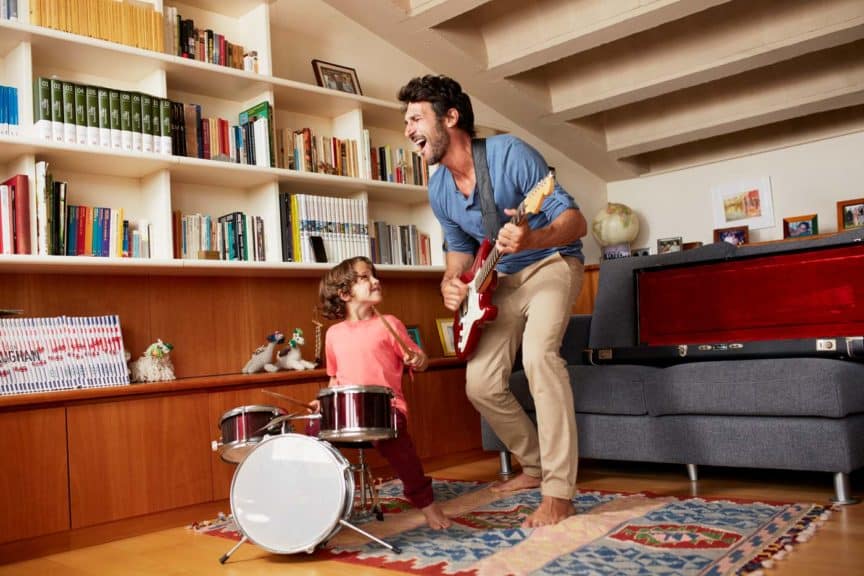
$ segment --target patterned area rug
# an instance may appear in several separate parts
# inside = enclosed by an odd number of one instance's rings
[[[435,496],[454,523],[446,532],[427,529],[422,516],[401,497],[401,484],[396,480],[381,487],[385,520],[358,523],[363,529],[402,550],[398,555],[350,530],[344,528],[314,553],[313,557],[387,569],[408,574],[499,576],[506,574],[527,575],[575,574],[596,575],[718,575],[754,573],[780,559],[797,543],[806,541],[831,512],[815,504],[764,502],[702,498],[684,498],[581,490],[573,500],[578,514],[557,525],[534,529],[520,529],[521,519],[540,504],[540,491],[525,491],[500,497],[484,484],[449,481],[434,481]],[[189,526],[197,532],[237,539],[241,537],[231,517]]]

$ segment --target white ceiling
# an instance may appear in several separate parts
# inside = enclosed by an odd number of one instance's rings
[[[326,3],[429,68],[458,79],[466,91],[524,129],[607,181],[617,180],[864,130],[864,0],[324,0]]]

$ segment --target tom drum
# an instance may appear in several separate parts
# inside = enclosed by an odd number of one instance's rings
[[[213,443],[214,450],[218,451],[222,460],[231,463],[240,463],[247,455],[269,432],[268,425],[276,418],[287,414],[284,410],[275,406],[255,405],[239,406],[224,413],[220,421],[221,441]]]
[[[322,389],[318,394],[321,416],[319,438],[330,441],[350,442],[374,441],[396,437],[394,414],[391,407],[392,389],[381,386],[341,386]]]

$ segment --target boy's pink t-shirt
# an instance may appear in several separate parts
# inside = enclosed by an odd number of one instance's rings
[[[402,376],[404,367],[402,350],[395,338],[388,330],[380,318],[374,316],[368,319],[357,321],[343,321],[330,327],[326,334],[326,369],[329,376],[337,378],[338,386],[360,385],[369,386],[385,386],[393,390],[394,396],[392,405],[407,415],[407,408],[402,389]],[[383,315],[408,346],[416,350],[417,346],[410,337],[403,323],[393,315]]]

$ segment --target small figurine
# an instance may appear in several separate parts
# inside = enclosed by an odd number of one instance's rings
[[[258,347],[253,353],[251,357],[242,370],[242,373],[249,374],[259,372],[263,370],[267,364],[271,363],[276,345],[281,344],[285,341],[285,336],[278,330],[267,336],[267,343]]]
[[[301,329],[297,328],[292,332],[292,337],[287,346],[278,352],[275,364],[271,363],[265,364],[264,369],[268,372],[275,372],[280,370],[309,370],[316,367],[315,363],[303,360],[301,356],[300,346],[305,345],[305,340]]]
[[[164,343],[161,339],[157,339],[157,341],[148,346],[142,356],[137,360],[131,363],[130,368],[132,382],[151,382],[171,380],[175,380],[173,365],[170,358],[170,353],[173,348],[172,344]]]

